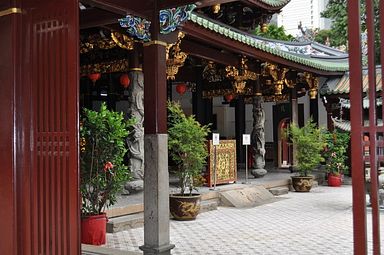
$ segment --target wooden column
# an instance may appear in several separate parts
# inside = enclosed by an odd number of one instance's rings
[[[244,164],[245,162],[245,146],[242,145],[242,136],[245,132],[245,105],[243,96],[238,95],[240,96],[237,97],[235,108],[235,124],[236,144],[237,160],[238,164]]]
[[[37,254],[80,254],[79,226],[80,220],[78,145],[78,108],[79,56],[78,1],[70,0],[31,0],[9,1],[5,0],[0,2],[0,31],[1,35],[0,68],[1,85],[0,102],[0,159],[2,163],[2,175],[0,179],[0,224],[1,228],[0,241],[0,253],[10,255]]]
[[[298,126],[299,125],[298,106],[297,92],[296,87],[293,87],[291,90],[290,102],[291,106],[291,123],[296,125]],[[291,158],[292,165],[290,168],[291,172],[294,170],[291,168],[297,165],[296,156],[295,158],[296,152],[296,146],[294,145],[292,146],[291,147],[291,151],[292,150],[290,154]]]
[[[170,244],[169,221],[169,184],[168,167],[167,126],[167,114],[166,105],[167,95],[166,72],[166,43],[159,33],[159,12],[155,5],[154,7],[151,26],[151,41],[144,44],[144,103],[145,115],[144,122],[145,142],[144,146],[145,156],[144,185],[144,245],[140,247],[144,254],[157,254],[168,255],[174,246]]]
[[[314,123],[316,123],[317,127],[319,124],[319,118],[318,101],[318,96],[317,94],[315,99],[310,99],[310,115]]]

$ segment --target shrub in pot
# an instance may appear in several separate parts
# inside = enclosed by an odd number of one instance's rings
[[[303,127],[299,127],[295,124],[291,124],[288,132],[292,141],[296,148],[296,154],[297,165],[295,168],[299,174],[296,176],[292,176],[292,183],[295,190],[301,192],[307,192],[311,189],[313,180],[313,176],[310,175],[313,169],[319,165],[324,159],[322,155],[325,146],[325,142],[324,131],[320,128],[316,127],[315,122],[314,124],[310,118]]]
[[[80,187],[82,202],[81,212],[82,218],[82,243],[101,245],[105,243],[106,215],[103,211],[106,207],[113,205],[116,201],[116,196],[126,181],[130,179],[130,174],[127,167],[124,164],[124,157],[127,151],[125,140],[129,133],[128,130],[132,127],[134,120],[124,120],[123,114],[108,110],[103,102],[99,112],[87,109],[84,109],[80,123]]]
[[[209,130],[207,125],[202,125],[192,116],[186,116],[178,103],[169,100],[167,105],[169,114],[168,117],[168,148],[170,156],[176,166],[175,173],[178,178],[178,182],[179,194],[170,194],[170,211],[174,219],[181,220],[191,220],[195,219],[200,209],[200,195],[192,192],[204,183],[202,173],[208,154],[206,143]]]
[[[328,176],[328,185],[331,186],[337,186],[335,187],[341,186],[342,180],[343,175],[349,173],[349,167],[346,162],[347,156],[347,151],[350,139],[350,133],[336,130],[335,131],[326,133],[326,146],[323,154],[326,161],[326,165],[325,165]]]

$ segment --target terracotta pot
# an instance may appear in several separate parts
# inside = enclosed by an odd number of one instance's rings
[[[337,175],[339,176],[329,173],[328,176],[328,185],[334,187],[340,187],[342,183],[342,180],[341,175]]]
[[[171,194],[170,197],[170,212],[173,217],[173,219],[178,220],[194,220],[198,214],[200,210],[201,196],[200,194],[192,194],[192,196],[189,196],[189,194],[181,195],[183,194]]]
[[[102,213],[104,214],[87,216],[81,219],[81,243],[85,244],[98,245],[102,245],[106,243],[106,228],[107,218],[105,213]]]
[[[291,176],[293,188],[298,192],[308,192],[311,190],[313,182],[313,177],[311,176]]]

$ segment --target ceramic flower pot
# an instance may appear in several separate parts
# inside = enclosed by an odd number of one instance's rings
[[[336,175],[329,173],[328,176],[328,186],[336,187],[340,187],[342,183],[342,179],[341,175]]]
[[[313,182],[313,177],[311,176],[291,176],[293,188],[298,192],[308,192],[311,190]]]
[[[99,215],[93,215],[87,216],[81,219],[81,243],[85,244],[98,245],[102,245],[106,243],[106,228],[107,218],[105,213],[103,213]]]
[[[178,220],[194,220],[198,214],[200,210],[201,196],[200,194],[192,194],[192,196],[189,196],[189,194],[182,195],[180,194],[171,194],[170,197],[170,212],[173,217],[173,219]]]

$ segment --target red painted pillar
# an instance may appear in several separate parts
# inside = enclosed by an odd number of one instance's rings
[[[0,254],[14,255],[35,254],[80,254],[79,235],[78,151],[78,61],[78,0],[23,0],[21,1],[0,1],[0,47],[0,76],[2,81],[0,97],[0,159],[2,163],[2,175],[0,179],[0,225],[2,230],[0,236]]]

